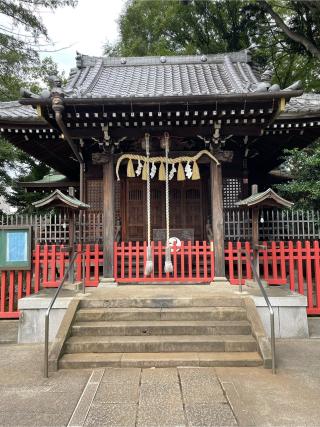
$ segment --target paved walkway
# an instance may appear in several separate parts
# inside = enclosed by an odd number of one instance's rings
[[[262,368],[220,368],[120,369],[112,368],[89,370],[66,370],[51,374],[49,379],[42,378],[42,347],[38,345],[0,345],[0,426],[83,426],[191,426],[320,426],[320,339],[308,340],[286,340],[278,341],[277,346],[279,365],[278,374],[274,377],[270,371]]]

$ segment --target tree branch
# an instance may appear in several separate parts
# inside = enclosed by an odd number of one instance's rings
[[[295,32],[290,29],[286,24],[282,18],[274,11],[271,5],[264,0],[260,0],[259,3],[265,12],[271,15],[274,20],[278,26],[289,38],[298,43],[303,45],[307,51],[320,60],[320,49],[316,46],[307,38],[303,35]]]

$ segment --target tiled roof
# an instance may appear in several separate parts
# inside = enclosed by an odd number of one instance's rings
[[[38,201],[31,203],[37,208],[47,206],[52,206],[67,207],[75,209],[86,209],[90,207],[90,206],[84,203],[72,196],[64,194],[58,189],[57,189],[42,199]]]
[[[258,80],[250,64],[250,56],[246,50],[241,52],[212,55],[153,57],[103,58],[78,55],[76,59],[77,68],[72,70],[65,90],[67,97],[110,98],[180,96],[213,95],[222,94],[241,94],[254,91]]]
[[[24,119],[24,118],[28,119],[33,118],[37,119],[37,113],[36,111],[32,106],[22,105],[17,101],[11,101],[9,102],[0,102],[0,119]]]
[[[269,206],[288,207],[286,208],[292,207],[293,203],[283,198],[272,190],[271,187],[264,192],[256,193],[236,203],[236,206],[243,207]]]
[[[286,106],[285,113],[320,113],[320,94],[310,93],[305,93],[299,97],[291,98],[289,102]]]

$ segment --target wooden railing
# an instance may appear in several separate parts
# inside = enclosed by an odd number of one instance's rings
[[[273,209],[265,209],[260,211],[259,234],[261,240],[275,241],[286,240],[315,240],[320,239],[320,211],[307,211],[295,210]],[[236,208],[238,209],[224,209],[224,215],[225,237],[225,241],[246,241],[251,239],[252,233],[252,229],[250,211]]]
[[[173,245],[171,256],[173,267],[173,274],[164,273],[165,253],[165,247],[160,240],[157,242],[152,242],[153,270],[152,274],[147,277],[144,274],[144,269],[146,262],[147,246],[147,242],[134,242],[114,244],[114,272],[116,281],[122,283],[149,282],[172,282],[193,283],[210,282],[214,277],[214,256],[212,246],[206,242],[181,242],[181,246]]]
[[[320,211],[297,211],[291,210],[269,209],[260,212],[260,218],[263,222],[259,222],[259,231],[261,240],[275,241],[284,240],[315,240],[320,239]],[[68,244],[69,238],[70,218],[65,214],[57,214],[55,215],[4,215],[0,216],[0,225],[32,225],[34,242],[37,244]],[[79,212],[74,214],[75,234],[75,243],[103,244],[103,216],[101,212]],[[250,212],[245,209],[224,209],[225,241],[247,241],[251,239],[251,223]]]
[[[165,283],[202,283],[214,280],[214,253],[212,249],[212,244],[205,242],[184,242],[180,247],[173,247],[172,260],[174,270],[172,274],[164,274],[165,246],[160,242],[153,243],[152,249],[154,266],[154,271],[150,277],[144,277],[144,268],[146,257],[146,243],[136,242],[114,243],[114,273],[116,280],[120,283]],[[320,315],[320,254],[319,241],[276,242],[262,242],[266,248],[259,251],[259,267],[261,278],[271,285],[287,285],[291,290],[307,296],[308,301],[307,314]],[[41,288],[56,287],[60,284],[70,260],[70,254],[64,245],[37,245],[33,253],[33,266],[32,271],[0,271],[0,318],[16,318],[20,316],[17,307],[18,300],[22,297],[38,293]],[[85,266],[84,270],[86,286],[97,286],[102,273],[103,259],[102,245],[85,245],[84,249],[80,243],[75,250],[79,252],[75,262],[74,280],[81,282],[83,273],[81,251],[85,253]],[[232,285],[238,285],[242,276],[242,284],[247,279],[252,279],[252,271],[247,258],[243,255],[241,259],[241,265],[239,270],[238,258],[239,248],[245,249],[247,253],[252,253],[250,242],[228,242],[225,248],[226,274]]]

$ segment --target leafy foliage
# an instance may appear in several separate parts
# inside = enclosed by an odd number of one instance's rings
[[[300,78],[304,83],[306,90],[320,90],[319,59],[306,49],[304,45],[289,37],[266,10],[266,6],[280,17],[289,26],[292,32],[301,34],[318,46],[320,37],[319,1],[279,0],[258,1],[248,0],[186,0],[182,1],[172,0],[132,0],[127,3],[125,10],[119,19],[120,41],[114,45],[106,43],[104,54],[111,56],[132,56],[218,53],[238,50],[253,47],[254,60],[262,69],[268,67],[274,70],[273,82],[285,88]]]
[[[295,207],[303,209],[320,209],[320,140],[317,140],[315,143],[303,150],[295,149],[286,151],[286,161],[285,166],[291,175],[293,179],[292,181],[282,184],[277,185],[279,192],[290,200],[295,202]]]
[[[165,55],[207,53],[214,53],[241,50],[249,45],[248,28],[250,21],[244,19],[240,12],[243,2],[239,0],[212,1],[208,0],[187,1],[165,0],[135,0],[128,3],[125,12],[121,15],[119,24],[120,28],[120,43],[112,48],[107,44],[106,53],[119,54],[126,56]]]
[[[48,42],[48,33],[40,18],[39,11],[45,8],[54,9],[64,6],[74,6],[77,2],[73,0],[0,0],[0,14],[1,18],[0,31],[0,101],[7,101],[19,99],[19,91],[22,86],[30,88],[34,92],[39,92],[46,83],[46,77],[58,73],[57,67],[51,58],[46,58],[41,61],[39,55],[39,42],[40,38]],[[0,139],[0,195],[4,196],[6,201],[23,209],[30,209],[30,198],[34,197],[15,185],[17,179],[39,179],[49,171],[48,167],[27,155],[3,139]]]

